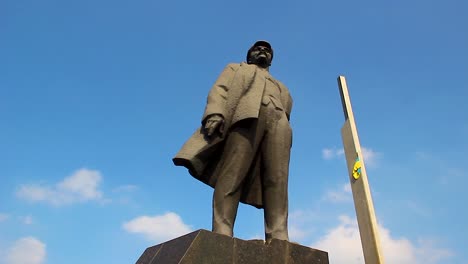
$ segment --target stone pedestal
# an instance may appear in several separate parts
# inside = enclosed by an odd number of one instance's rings
[[[329,264],[328,253],[323,251],[306,247],[296,244],[281,240],[272,240],[270,244],[265,244],[263,240],[253,240],[247,241],[218,234],[205,230],[198,230],[181,237],[147,248],[135,264],[258,264],[299,264],[303,263],[312,264]]]

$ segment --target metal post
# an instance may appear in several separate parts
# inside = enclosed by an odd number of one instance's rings
[[[341,130],[342,137],[352,191],[363,251],[366,264],[384,264],[384,259],[382,253],[375,213],[363,157],[356,127],[349,94],[344,76],[339,76],[338,81],[345,118],[345,122]]]

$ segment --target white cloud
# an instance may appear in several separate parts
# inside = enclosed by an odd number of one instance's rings
[[[376,151],[370,148],[365,147],[361,147],[361,151],[366,165],[372,167],[376,167],[378,164],[379,159],[382,157],[382,153]],[[344,158],[344,149],[342,148],[338,148],[332,147],[334,148],[326,148],[322,149],[322,158],[326,160],[330,160],[335,159]]]
[[[446,259],[454,255],[450,250],[436,247],[434,241],[420,240],[415,244],[405,238],[396,238],[392,237],[389,230],[379,225],[380,236],[383,253],[387,264],[427,264],[446,263]],[[360,264],[364,263],[359,231],[356,221],[344,215],[339,217],[340,223],[338,226],[332,229],[325,235],[312,245],[312,247],[324,250],[329,252],[330,263],[341,264]]]
[[[426,239],[421,239],[417,242],[420,246],[420,247],[416,249],[416,255],[420,257],[425,257],[426,261],[425,263],[433,264],[438,263],[446,263],[445,259],[452,257],[455,254],[451,250],[438,248],[435,241]]]
[[[81,169],[52,186],[47,186],[34,184],[28,185],[21,185],[16,193],[18,197],[33,202],[45,202],[57,206],[93,200],[97,201],[104,202],[103,195],[99,189],[99,185],[102,179],[100,172],[95,170]]]
[[[115,192],[132,192],[138,190],[138,186],[134,185],[132,185],[128,184],[130,185],[125,185],[119,186],[113,189],[112,191]]]
[[[342,185],[341,189],[335,190],[328,190],[325,194],[323,198],[323,200],[335,203],[349,202],[353,201],[352,193],[350,184],[349,183]]]
[[[298,226],[291,223],[288,229],[288,234],[291,241],[301,241],[307,236],[309,232],[307,231],[306,231]]]
[[[441,173],[438,179],[436,180],[442,185],[466,185],[464,184],[467,174],[467,172],[462,169],[457,168],[453,168],[446,166],[442,165],[440,169]],[[433,166],[433,164],[432,164],[428,166]],[[440,162],[438,165],[441,166]]]
[[[313,211],[296,210],[289,213],[289,217],[288,221],[289,223],[288,231],[290,240],[294,242],[301,243],[314,232],[316,228],[314,224],[317,219],[322,216]]]
[[[336,158],[338,158],[344,155],[344,151],[343,148],[338,149],[336,148],[326,148],[322,149],[322,157],[326,160],[330,160]]]
[[[419,202],[409,200],[409,201],[406,202],[406,206],[411,210],[411,212],[415,213],[421,216],[428,217],[430,217],[432,214],[431,209],[422,205],[423,204],[417,203]]]
[[[366,166],[375,167],[377,166],[380,159],[382,157],[382,153],[374,151],[373,149],[364,147],[361,147],[361,150],[365,163]]]
[[[20,217],[21,222],[26,225],[30,225],[33,224],[33,220],[32,216],[28,215],[29,216]]]
[[[0,222],[6,221],[9,217],[9,215],[4,213],[0,213]]]
[[[311,246],[314,248],[320,249],[328,252],[329,254],[330,263],[341,264],[359,264],[364,263],[360,242],[359,231],[352,221],[348,216],[340,216],[340,225],[329,231],[325,236]]]
[[[6,264],[40,264],[45,263],[46,253],[46,245],[42,242],[36,238],[32,237],[26,237],[19,239],[7,250],[6,255]]]
[[[133,219],[123,224],[123,229],[131,233],[141,234],[146,238],[154,242],[163,242],[180,236],[188,233],[192,231],[190,227],[183,222],[180,216],[173,212],[169,212],[162,215],[152,216],[141,216]]]
[[[423,151],[416,151],[415,154],[416,158],[420,160],[427,160],[432,158],[432,155],[430,153]]]
[[[255,235],[249,238],[248,240],[264,240],[264,236],[263,236],[259,234],[255,234]]]

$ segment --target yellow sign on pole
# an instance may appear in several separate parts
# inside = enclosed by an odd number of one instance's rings
[[[366,172],[365,166],[353,113],[349,94],[344,76],[339,76],[338,81],[345,119],[345,123],[341,131],[351,186],[358,223],[365,262],[367,264],[383,264],[384,260],[380,244],[380,240],[372,198]]]

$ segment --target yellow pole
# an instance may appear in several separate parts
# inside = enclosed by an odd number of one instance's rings
[[[338,81],[343,109],[345,117],[345,122],[341,130],[342,137],[349,175],[353,197],[358,223],[365,262],[367,264],[384,264],[384,259],[382,253],[375,213],[363,157],[357,131],[346,81],[344,76],[339,76]]]

